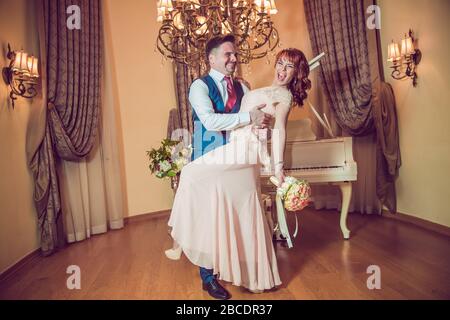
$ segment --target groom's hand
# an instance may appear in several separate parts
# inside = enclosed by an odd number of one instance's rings
[[[262,104],[253,108],[250,112],[251,123],[260,128],[266,128],[270,124],[272,117],[272,116],[260,110],[266,106],[266,104]]]

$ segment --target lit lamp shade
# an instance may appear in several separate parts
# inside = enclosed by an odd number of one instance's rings
[[[399,60],[400,58],[400,53],[399,49],[398,44],[392,41],[388,46],[388,60],[389,62],[393,62]]]
[[[222,34],[227,34],[231,32],[232,28],[231,28],[229,23],[228,21],[224,21],[223,23],[222,21],[222,28],[221,30]]]
[[[165,10],[163,11],[172,11],[173,9],[172,1],[170,0],[160,0],[159,6],[162,10],[164,8]]]
[[[183,30],[184,30],[184,25],[182,21],[181,15],[182,14],[178,13],[174,16],[173,21],[174,24],[178,29]]]
[[[164,15],[163,13],[163,9],[158,7],[157,10],[157,22],[162,22],[163,20]]]
[[[207,19],[203,16],[197,16],[197,20],[201,27],[194,32],[198,35],[202,35],[206,34],[207,30],[207,24],[205,23]]]
[[[406,37],[406,35],[404,39],[402,39],[401,48],[401,52],[402,56],[405,56],[410,55],[415,52],[413,44],[412,39],[411,37]]]
[[[275,0],[270,0],[270,5],[269,3],[270,8],[269,9],[269,13],[272,15],[274,15],[278,13],[278,11],[275,4]]]
[[[15,71],[24,73],[28,73],[28,66],[27,62],[28,60],[28,56],[26,52],[21,51],[15,53],[15,58],[14,62],[12,66],[12,70]]]
[[[28,57],[28,72],[30,76],[30,77],[37,78],[39,77],[38,68],[38,58],[31,56],[32,57]]]
[[[267,12],[268,8],[270,11],[270,0],[255,0],[254,2],[256,6],[258,11],[260,12],[265,11]],[[264,11],[263,9],[264,6]]]

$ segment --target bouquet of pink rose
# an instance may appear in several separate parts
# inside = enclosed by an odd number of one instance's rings
[[[298,222],[296,214],[295,217],[295,229],[291,239],[291,233],[288,226],[285,211],[284,209],[294,212],[304,209],[309,204],[311,196],[311,189],[309,183],[304,180],[299,180],[290,176],[286,177],[280,186],[277,177],[271,176],[270,181],[277,186],[276,202],[278,226],[277,227],[287,242],[289,248],[293,247],[292,238],[296,237],[298,230]]]
[[[311,189],[309,183],[305,180],[299,180],[294,177],[289,176],[285,178],[283,183],[277,189],[277,194],[284,203],[285,209],[289,211],[298,211],[303,209],[309,204],[311,196]]]

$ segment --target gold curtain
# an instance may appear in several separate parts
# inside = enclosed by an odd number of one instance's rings
[[[100,88],[102,64],[102,20],[99,0],[83,0],[68,2],[56,0],[40,0],[37,5],[38,13],[41,67],[42,95],[42,121],[28,133],[29,137],[36,133],[35,138],[31,138],[27,144],[27,153],[29,165],[35,181],[34,194],[35,205],[37,210],[42,252],[45,255],[51,254],[57,247],[64,244],[64,233],[62,219],[60,188],[56,169],[59,159],[78,161],[88,155],[93,147],[98,129],[98,123],[100,100]],[[67,28],[67,15],[66,10],[68,5],[79,5],[82,14],[80,30]]]
[[[366,190],[363,196],[370,197],[368,201],[363,199],[364,204],[359,205],[360,210],[365,207],[376,207],[378,199],[392,212],[396,212],[395,180],[401,163],[397,121],[395,109],[395,100],[391,86],[383,81],[382,65],[380,61],[379,42],[376,30],[369,30],[366,25],[365,9],[374,1],[352,0],[305,0],[304,4],[307,23],[314,55],[324,51],[326,55],[321,62],[320,81],[324,89],[325,96],[337,122],[343,131],[355,137],[355,159],[358,164],[358,185]],[[376,169],[376,176],[372,179],[372,169]],[[374,150],[376,157],[370,156]]]

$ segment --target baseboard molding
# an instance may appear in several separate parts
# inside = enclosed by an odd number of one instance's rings
[[[436,223],[428,221],[424,219],[420,218],[407,214],[399,212],[393,214],[388,211],[383,209],[382,212],[382,217],[412,224],[425,229],[450,237],[450,228],[446,226]]]
[[[171,209],[166,209],[168,210],[163,210],[147,213],[129,217],[125,217],[124,220],[125,224],[134,223],[148,220],[160,218],[165,217],[170,215]]]
[[[24,266],[29,263],[41,257],[41,249],[39,248],[35,250],[26,255],[11,266],[1,273],[0,274],[0,283],[6,280],[12,275],[17,272]]]

